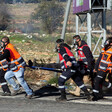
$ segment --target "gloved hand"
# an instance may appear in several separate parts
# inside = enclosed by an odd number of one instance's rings
[[[93,72],[96,73],[97,72],[94,68]]]
[[[69,67],[73,66],[71,65],[73,64],[69,61],[67,61],[66,65]]]

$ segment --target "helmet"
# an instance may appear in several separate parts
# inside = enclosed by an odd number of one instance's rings
[[[111,45],[112,41],[112,37],[110,37],[104,42],[104,47],[106,51]]]
[[[74,34],[73,39],[80,39],[81,41],[81,37],[79,35],[75,35]]]
[[[61,44],[59,43],[64,43],[64,40],[62,39],[58,39],[57,38],[56,43]]]

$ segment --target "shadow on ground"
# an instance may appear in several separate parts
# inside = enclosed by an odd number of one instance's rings
[[[53,86],[49,85],[45,86],[44,86],[39,89],[35,91],[34,90],[35,98],[45,97],[54,96],[60,96],[60,94],[59,89]],[[84,95],[82,92],[81,96],[75,96],[68,93],[67,94],[67,98],[68,100],[66,101],[74,100],[85,99]]]
[[[56,87],[49,85],[45,86],[44,86],[39,89],[34,91],[35,96],[39,97],[37,98],[41,97],[52,96],[56,96],[60,95],[59,89],[56,88]]]

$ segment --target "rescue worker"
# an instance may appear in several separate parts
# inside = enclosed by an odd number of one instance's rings
[[[93,57],[92,53],[89,47],[85,41],[80,39],[82,38],[78,35],[74,35],[76,36],[73,36],[74,45],[76,49],[76,51],[78,55],[78,62],[80,66],[80,71],[82,75],[83,80],[87,83],[88,82],[90,81],[90,77],[93,83],[93,72],[95,61]],[[78,96],[80,96],[80,88],[76,87],[76,90],[74,91],[70,91],[71,94]]]
[[[105,81],[105,80],[107,73],[112,74],[112,37],[111,37],[107,39],[104,44],[104,47],[101,52],[95,66],[94,72],[97,72],[97,76],[96,76],[94,81],[93,96],[94,96],[92,100],[95,101],[99,100],[100,99],[104,97],[100,97],[100,91],[101,87],[99,86],[103,85],[107,87],[108,88],[112,88],[112,86],[110,82]]]
[[[6,59],[8,62],[8,70],[5,74],[5,78],[9,84],[13,87],[14,90],[12,94],[10,95],[17,95],[21,90],[18,84],[17,85],[13,78],[13,77],[17,77],[16,78],[20,84],[24,89],[26,93],[26,98],[30,98],[28,99],[32,98],[33,94],[32,90],[29,87],[24,79],[24,74],[25,66],[26,64],[24,60],[13,45],[10,42],[9,38],[5,36],[1,39],[1,45],[3,49],[3,53],[0,57],[0,60]]]
[[[58,98],[56,98],[56,101],[65,101],[67,100],[66,95],[65,89],[64,85],[67,80],[71,78],[72,78],[75,83],[82,89],[87,97],[88,100],[91,100],[91,98],[90,94],[84,84],[82,80],[81,81],[80,73],[77,71],[78,65],[75,58],[74,57],[73,53],[70,51],[71,49],[66,43],[65,44],[63,39],[59,39],[57,40],[56,41],[57,47],[56,47],[58,51],[60,63],[61,65],[61,69],[63,69],[63,71],[58,80],[59,89],[61,93],[61,96]]]
[[[11,94],[10,90],[7,84],[7,82],[4,77],[5,74],[7,70],[8,66],[7,60],[5,59],[1,60],[0,61],[0,83],[2,84],[0,84],[3,91],[4,92],[0,95],[5,96],[10,96]],[[2,50],[1,48],[0,55],[2,55]]]

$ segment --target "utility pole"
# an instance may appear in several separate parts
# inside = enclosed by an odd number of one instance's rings
[[[66,9],[64,20],[63,29],[62,30],[61,39],[65,39],[65,35],[67,23],[69,15],[71,5],[71,1],[73,0],[68,0],[67,4]]]
[[[61,39],[65,40],[63,39],[65,39],[65,35],[67,23],[69,15],[71,5],[71,1],[73,0],[68,0],[67,4],[66,9],[64,20],[63,29],[62,30]],[[57,56],[57,63],[59,63],[59,56]],[[57,73],[54,73],[55,76],[57,76]]]
[[[102,11],[102,27],[104,30],[105,33],[106,31],[106,0],[103,0],[103,3],[104,7]],[[105,35],[103,42],[103,44],[106,39],[106,37]]]

